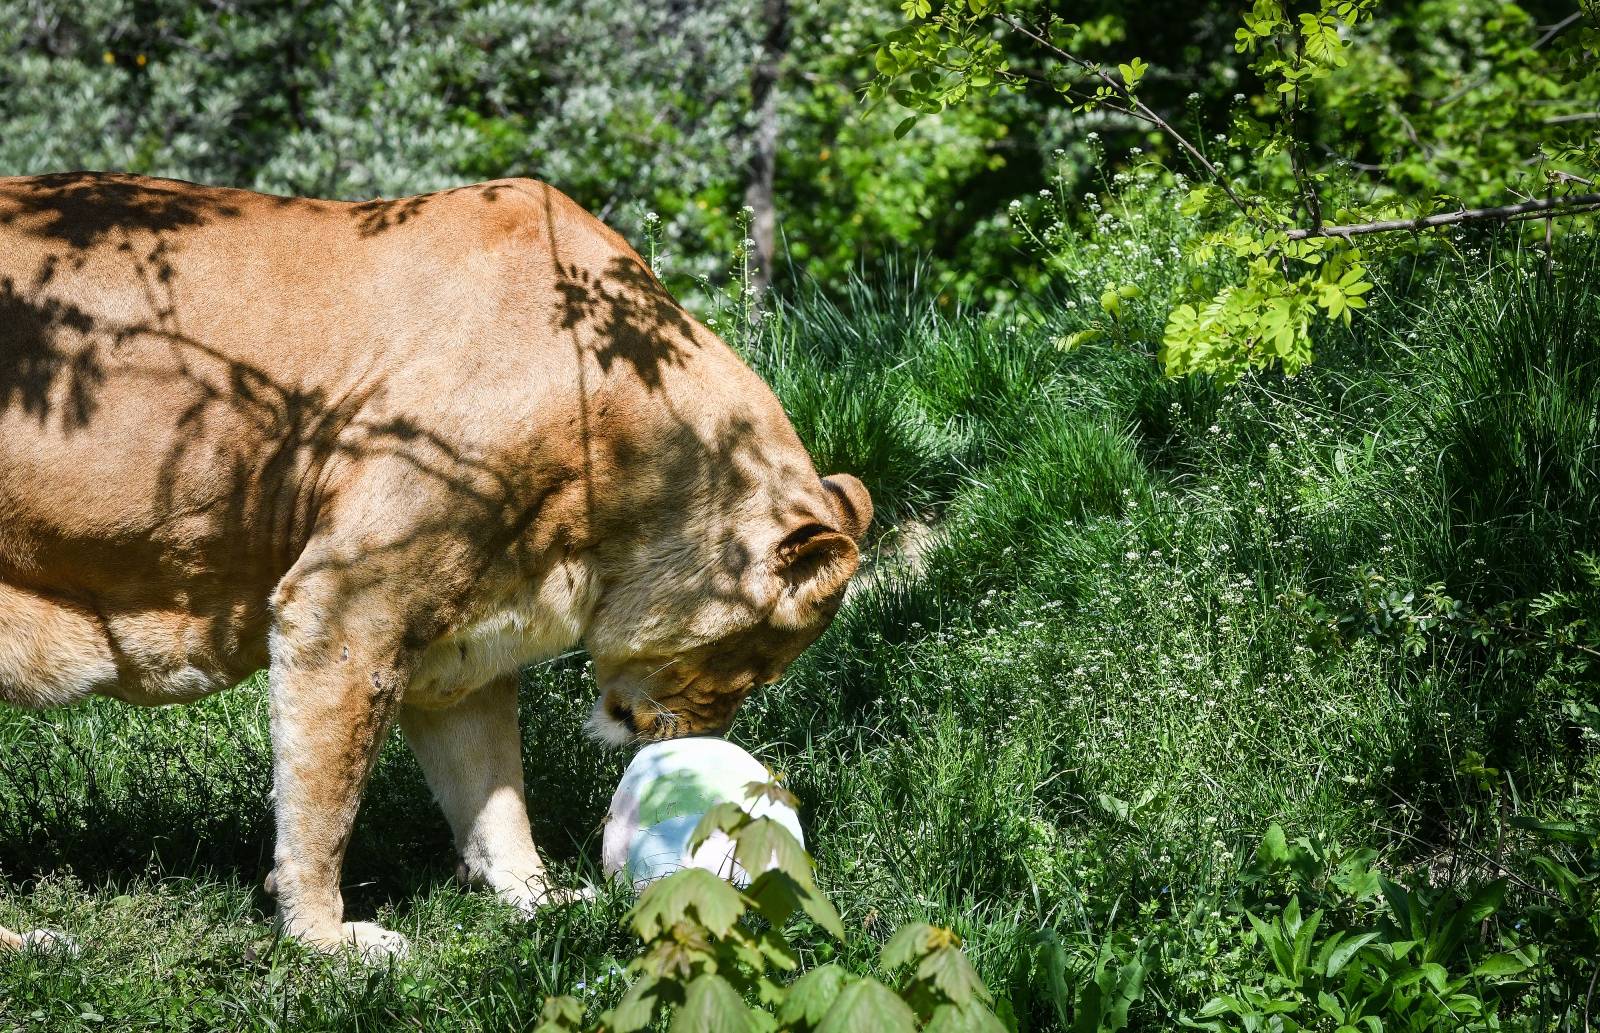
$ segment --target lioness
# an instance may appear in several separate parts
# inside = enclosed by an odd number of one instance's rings
[[[364,783],[390,724],[397,720],[450,824],[468,875],[528,911],[556,896],[530,836],[521,772],[516,705],[518,668],[582,642],[593,656],[600,692],[590,727],[613,743],[722,730],[752,688],[773,681],[831,620],[856,565],[872,502],[854,477],[820,478],[772,392],[724,343],[677,305],[626,242],[559,192],[539,182],[511,179],[399,200],[346,203],[276,197],[124,175],[76,173],[0,180],[0,701],[29,708],[67,704],[95,693],[146,706],[193,701],[268,667],[277,837],[272,876],[284,930],[312,946],[403,952],[405,939],[372,923],[344,921],[339,872]],[[26,938],[0,929],[0,944],[18,947]]]

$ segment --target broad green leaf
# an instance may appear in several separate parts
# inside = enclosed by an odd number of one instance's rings
[[[964,1005],[942,1004],[935,1008],[929,1021],[924,1027],[925,1033],[1006,1033],[1006,1027],[993,1013],[975,1000]]]
[[[735,856],[737,861],[753,878],[773,868],[783,871],[804,885],[811,880],[811,862],[801,845],[791,832],[776,820],[769,818],[755,818],[738,831],[735,841]]]
[[[1478,964],[1473,970],[1475,976],[1497,977],[1514,976],[1526,971],[1530,966],[1513,954],[1503,953],[1491,956]]]
[[[930,949],[930,944],[937,927],[925,922],[910,922],[901,926],[883,946],[880,956],[880,962],[887,969],[891,970],[907,965],[924,957]]]
[[[1292,953],[1295,966],[1295,974],[1298,975],[1306,966],[1310,959],[1315,933],[1323,917],[1323,912],[1319,909],[1311,914],[1299,927],[1295,934]]]
[[[1145,975],[1145,962],[1143,956],[1135,956],[1113,969],[1107,964],[1096,979],[1106,993],[1101,1007],[1104,1029],[1111,1031],[1121,1030],[1127,1026],[1128,1013],[1132,1005],[1142,997],[1143,983]]]
[[[758,913],[775,926],[780,926],[787,922],[800,907],[801,895],[806,889],[796,880],[783,871],[771,870],[756,878],[745,891]]]
[[[1600,827],[1589,827],[1573,822],[1542,821],[1518,816],[1510,818],[1510,822],[1513,826],[1529,831],[1537,832],[1553,840],[1580,845],[1592,843],[1600,844]]]
[[[1501,878],[1484,885],[1476,891],[1466,905],[1465,910],[1469,923],[1482,922],[1497,911],[1502,903],[1507,886],[1507,879]]]
[[[916,1033],[916,1019],[914,1014],[901,998],[877,981],[865,976],[845,987],[839,994],[817,1028],[817,1033]]]
[[[1090,980],[1084,984],[1074,1003],[1075,1015],[1071,1033],[1100,1033],[1103,1027],[1103,1019],[1107,1010],[1105,1004],[1105,989],[1095,980]]]
[[[813,885],[801,887],[805,891],[799,896],[801,908],[816,924],[840,941],[845,940],[846,934],[839,914],[827,897]]]
[[[637,979],[614,1008],[602,1017],[603,1024],[613,1033],[635,1033],[648,1027],[651,1023],[658,1008],[664,1003],[674,1003],[681,998],[681,988],[672,983],[662,984],[655,976],[645,975]]]
[[[541,1009],[539,1025],[535,1027],[534,1033],[574,1033],[581,1030],[585,1009],[581,1002],[570,996],[548,996]]]
[[[1257,849],[1256,860],[1260,865],[1269,869],[1286,863],[1291,859],[1284,831],[1278,823],[1272,823],[1269,827]]]
[[[927,955],[917,968],[916,977],[920,980],[927,980],[950,1001],[958,1005],[964,1005],[975,999],[986,1003],[990,1000],[989,993],[970,962],[958,946],[946,945],[937,948]]]
[[[851,977],[838,964],[827,964],[811,970],[799,978],[790,988],[786,999],[778,1011],[778,1017],[783,1027],[801,1033],[810,1033],[819,1023]]]
[[[1360,934],[1345,941],[1329,954],[1322,972],[1328,978],[1333,978],[1365,947],[1379,937],[1379,933],[1375,931]]]
[[[769,928],[762,931],[755,939],[757,947],[770,965],[782,971],[791,972],[799,968],[799,958],[782,934],[775,929]]]
[[[1443,991],[1448,980],[1448,972],[1440,965],[1433,962],[1426,962],[1419,967],[1419,971],[1433,987],[1437,991]]]
[[[676,1009],[670,1028],[672,1033],[756,1033],[757,1027],[751,1016],[749,1007],[726,979],[718,975],[708,973],[695,978],[687,987],[683,1004]]]
[[[745,910],[746,905],[738,891],[713,873],[700,869],[685,869],[655,881],[645,890],[629,915],[632,927],[642,940],[653,941],[663,931],[693,915],[713,936],[725,936]]]
[[[691,849],[697,849],[714,833],[720,831],[731,836],[751,820],[744,808],[734,802],[724,802],[712,806],[701,818],[691,835],[689,844]]]

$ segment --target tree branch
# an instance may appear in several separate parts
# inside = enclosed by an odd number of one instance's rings
[[[1248,218],[1254,220],[1256,216],[1235,192],[1223,173],[1175,128],[1141,101],[1127,86],[1111,76],[1099,65],[1076,56],[1058,47],[1008,14],[1000,14],[996,17],[1014,30],[1026,36],[1057,58],[1073,64],[1095,76],[1123,97],[1132,112],[1159,129],[1180,146],[1221,188],[1234,205]]]
[[[1561,198],[1536,199],[1523,203],[1489,208],[1469,209],[1411,219],[1384,220],[1359,224],[1290,229],[1285,235],[1290,241],[1321,237],[1337,237],[1347,239],[1362,235],[1403,230],[1421,230],[1467,222],[1488,220],[1511,221],[1546,214],[1553,216],[1576,214],[1600,206],[1600,192]]]

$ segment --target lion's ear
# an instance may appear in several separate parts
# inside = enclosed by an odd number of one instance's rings
[[[779,585],[778,601],[772,616],[772,623],[777,627],[796,629],[810,627],[837,603],[845,586],[859,565],[859,553],[855,542],[850,536],[818,524],[810,524],[791,533],[779,545],[773,562]]]
[[[838,529],[859,543],[871,522],[873,514],[873,504],[869,493],[861,481],[849,474],[833,474],[822,478],[822,483],[827,492]]]

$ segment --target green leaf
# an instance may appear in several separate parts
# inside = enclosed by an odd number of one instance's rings
[[[873,978],[865,977],[850,984],[841,991],[817,1028],[817,1033],[915,1033],[916,1021],[914,1013],[898,996]]]
[[[1105,992],[1097,981],[1091,980],[1084,984],[1074,1003],[1075,1009],[1075,1018],[1071,1033],[1100,1033],[1104,1026],[1103,1020],[1107,1009],[1104,1002]]]
[[[746,810],[735,802],[724,802],[712,806],[702,817],[691,834],[689,846],[691,850],[700,848],[714,833],[719,831],[732,836],[752,820]]]
[[[708,973],[695,978],[687,987],[684,1003],[676,1010],[670,1027],[671,1033],[756,1033],[757,1027],[751,1016],[749,1007],[726,979],[718,975]]]
[[[1504,953],[1491,956],[1480,963],[1473,969],[1473,975],[1488,977],[1502,977],[1518,975],[1528,970],[1531,966],[1513,954]]]
[[[1006,1026],[988,1009],[974,1001],[964,1005],[942,1004],[934,1008],[931,1018],[924,1028],[925,1033],[1006,1033]]]
[[[762,931],[755,939],[756,945],[768,964],[782,971],[791,972],[799,968],[799,958],[782,934],[775,929],[770,928]]]
[[[1469,923],[1480,923],[1498,910],[1503,900],[1507,887],[1507,880],[1502,878],[1493,881],[1479,888],[1468,902],[1465,909]]]
[[[897,124],[893,132],[894,138],[898,140],[903,138],[914,127],[918,120],[918,116],[913,115],[907,117]]]
[[[1334,977],[1365,947],[1381,935],[1375,931],[1361,934],[1344,941],[1335,949],[1330,952],[1323,968],[1323,974],[1330,979]]]
[[[970,962],[958,946],[946,945],[935,949],[925,957],[917,969],[916,979],[928,981],[949,1000],[958,1005],[964,1005],[976,999],[985,1002],[990,1000],[989,993]]]
[[[755,818],[738,831],[735,841],[735,859],[753,878],[773,869],[783,871],[803,885],[811,880],[811,862],[800,843],[786,827],[772,818]]]
[[[880,962],[887,969],[893,970],[912,963],[924,957],[929,952],[931,939],[937,927],[925,922],[910,922],[900,927],[885,944],[880,955]]]
[[[808,886],[802,885],[802,892],[799,899],[802,909],[816,924],[840,941],[845,940],[846,934],[839,914],[829,900],[813,885]]]
[[[798,979],[789,989],[787,997],[777,1014],[783,1028],[803,1033],[807,1033],[817,1027],[850,978],[843,968],[836,964],[827,964],[809,971]]]
[[[1256,852],[1255,858],[1258,863],[1268,870],[1287,863],[1291,858],[1284,831],[1278,823],[1272,823],[1269,827]]]
[[[539,1025],[534,1028],[534,1033],[574,1033],[581,1030],[585,1009],[581,1002],[570,996],[548,996],[541,1009]]]
[[[748,899],[752,901],[757,912],[775,927],[787,922],[800,907],[802,894],[806,891],[806,887],[785,872],[771,870],[756,878],[745,891]]]
[[[700,869],[685,869],[658,880],[647,888],[629,914],[630,923],[638,936],[646,942],[656,939],[662,931],[694,915],[700,925],[715,936],[725,936],[746,909],[745,901],[735,889],[713,873]]]
[[[1539,833],[1551,839],[1571,844],[1582,845],[1593,843],[1600,845],[1600,827],[1588,827],[1572,822],[1550,822],[1516,816],[1510,819],[1510,823],[1518,828]]]
[[[636,1033],[647,1028],[651,1023],[659,1007],[664,1003],[672,1003],[681,999],[681,989],[676,983],[663,983],[654,976],[645,975],[637,979],[614,1008],[602,1017],[602,1024],[613,1033]]]
[[[1102,336],[1102,332],[1094,327],[1073,332],[1068,335],[1057,337],[1053,343],[1058,350],[1069,352],[1074,351],[1082,345],[1097,339]]]
[[[1127,1016],[1132,1005],[1141,998],[1145,973],[1145,958],[1140,954],[1114,967],[1103,960],[1094,982],[1101,992],[1101,1002],[1096,1008],[1101,1017],[1099,1026],[1094,1032],[1121,1030],[1127,1026]]]
[[[1299,927],[1295,933],[1293,944],[1293,956],[1296,976],[1304,969],[1310,958],[1315,932],[1323,917],[1323,911],[1319,909],[1311,914]]]

